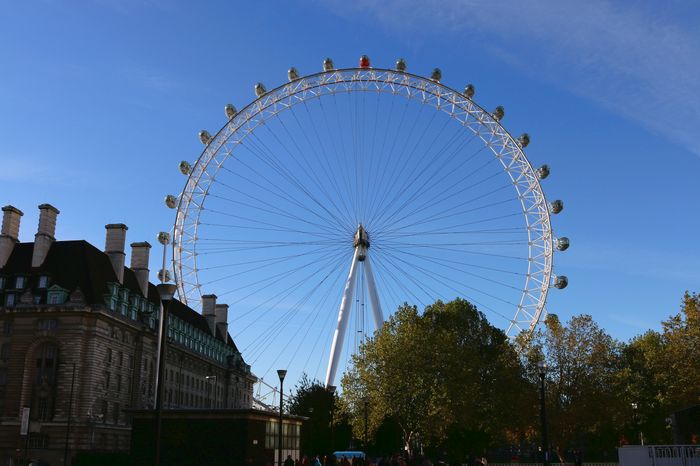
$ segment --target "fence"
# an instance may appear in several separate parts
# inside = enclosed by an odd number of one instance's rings
[[[700,466],[700,445],[653,445],[645,446],[631,445],[618,449],[618,453],[620,462],[620,466]]]

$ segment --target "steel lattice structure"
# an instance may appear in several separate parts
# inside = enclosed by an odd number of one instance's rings
[[[552,276],[553,249],[566,249],[568,242],[563,247],[553,238],[550,213],[556,213],[562,208],[548,203],[539,180],[549,174],[546,166],[538,172],[530,163],[523,150],[527,142],[513,137],[500,122],[501,115],[491,113],[475,103],[472,98],[443,84],[437,79],[430,79],[402,71],[362,67],[343,69],[334,69],[293,79],[288,83],[267,92],[260,87],[258,98],[231,117],[218,132],[205,141],[206,147],[197,161],[187,171],[188,179],[179,197],[173,239],[173,265],[180,300],[196,308],[203,293],[198,275],[198,233],[200,218],[210,191],[226,161],[234,155],[237,147],[266,122],[302,103],[338,94],[353,93],[382,93],[418,102],[450,117],[481,141],[498,161],[509,178],[522,208],[522,215],[526,226],[529,257],[520,300],[505,333],[511,338],[522,332],[532,333],[543,314],[550,284],[562,288],[567,285]]]

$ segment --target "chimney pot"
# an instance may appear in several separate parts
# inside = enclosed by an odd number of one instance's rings
[[[226,342],[228,330],[228,324],[227,320],[228,316],[228,310],[229,306],[226,304],[216,304],[215,309],[215,320],[216,326]]]
[[[202,314],[205,318],[209,327],[211,333],[215,336],[216,324],[216,310],[217,306],[216,302],[217,296],[213,294],[203,295],[201,299],[202,299]]]
[[[149,274],[149,258],[151,246],[148,242],[136,242],[131,244],[131,261],[130,266],[136,276],[140,288],[143,295],[147,297],[148,292]]]
[[[35,236],[32,258],[32,268],[40,267],[43,263],[53,242],[55,241],[54,234],[55,236],[56,220],[60,211],[50,204],[42,204],[38,206],[40,212],[38,230]]]
[[[15,244],[19,242],[18,238],[21,215],[23,217],[23,212],[11,205],[2,207],[3,214],[2,225],[0,232],[0,268],[4,267],[14,248]]]
[[[105,224],[106,232],[105,253],[107,254],[111,262],[118,281],[121,285],[123,281],[125,258],[125,251],[124,253],[127,226],[123,224]]]

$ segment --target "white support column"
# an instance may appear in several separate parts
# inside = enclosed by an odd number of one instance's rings
[[[368,253],[364,263],[364,269],[368,292],[371,304],[376,331],[382,327],[384,322],[383,315],[378,297],[376,286],[370,262],[369,254]]]
[[[345,286],[339,309],[337,325],[332,344],[325,384],[326,387],[333,385],[339,361],[342,351],[344,339],[348,324],[348,319],[352,304],[358,260],[359,248],[355,248],[349,274]]]

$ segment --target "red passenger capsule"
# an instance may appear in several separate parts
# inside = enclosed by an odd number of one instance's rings
[[[370,66],[370,61],[368,56],[366,55],[362,55],[360,59],[359,64],[360,68],[369,68]]]

